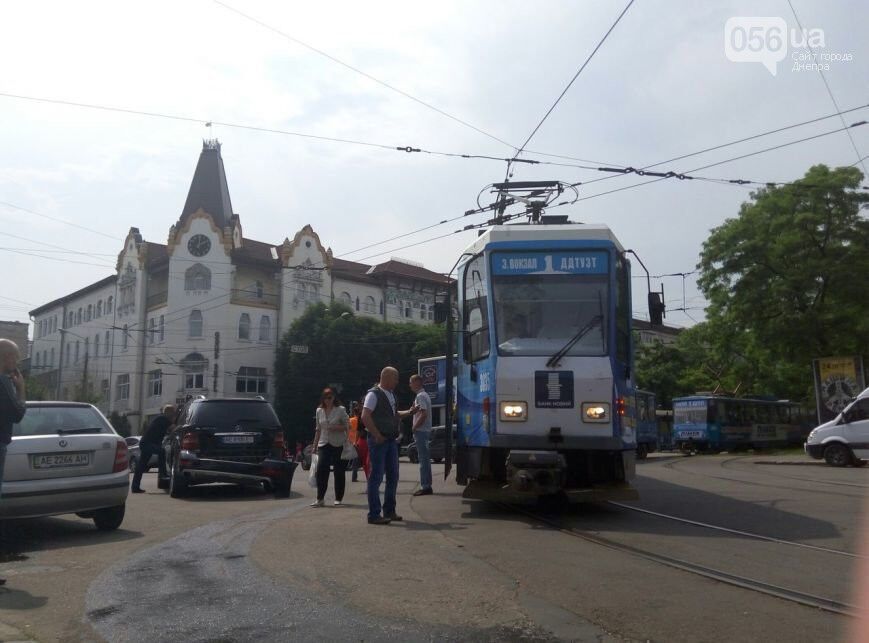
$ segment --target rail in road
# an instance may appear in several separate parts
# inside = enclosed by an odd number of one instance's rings
[[[741,588],[840,615],[853,617],[861,615],[861,610],[856,606],[843,602],[743,575],[731,573],[717,568],[627,544],[585,529],[565,525],[559,518],[531,511],[521,507],[498,504],[503,508],[522,514],[530,519],[547,525],[563,534],[649,561]],[[848,552],[823,548],[816,548],[834,555],[857,556]],[[772,538],[772,542],[788,546],[801,544]],[[676,517],[660,514],[659,517],[674,519],[681,522],[693,523]],[[757,535],[744,532],[745,537],[757,537]],[[704,524],[703,528],[718,528],[717,526]],[[719,528],[730,533],[737,531],[721,527]],[[689,524],[688,526],[696,527],[700,524]]]

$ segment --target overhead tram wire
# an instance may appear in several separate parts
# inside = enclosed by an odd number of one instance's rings
[[[866,157],[861,157],[861,153],[858,148],[850,129],[845,129],[846,132],[859,163],[863,168],[864,175],[869,176],[864,161]],[[838,103],[824,74],[819,65],[818,72],[824,84],[827,93],[831,100],[835,109],[839,111]],[[788,4],[800,30],[804,33],[803,27],[791,0],[787,0]],[[840,116],[843,127],[846,125],[844,118]],[[814,54],[813,48],[809,45],[808,48]],[[808,38],[805,43],[808,45]]]
[[[514,155],[514,158],[520,156],[525,148],[570,88],[590,62],[615,28],[633,4],[635,0],[629,0],[628,3],[589,55],[570,81],[521,146]]]
[[[231,12],[303,47],[372,81],[449,119],[512,149],[517,150],[516,146],[478,127],[400,89],[350,64],[287,33],[233,7],[219,0],[211,0],[216,4]]]

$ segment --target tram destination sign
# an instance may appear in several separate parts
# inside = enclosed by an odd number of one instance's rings
[[[493,254],[493,274],[498,275],[554,275],[577,274],[606,274],[608,270],[608,256],[606,252],[600,251],[573,251],[547,252],[501,252]]]

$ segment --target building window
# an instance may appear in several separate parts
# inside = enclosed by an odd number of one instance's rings
[[[84,355],[85,359],[87,359],[89,355],[89,344],[90,346],[89,338],[84,339]]]
[[[163,342],[165,337],[165,322],[164,315],[161,315],[159,319],[159,342]]]
[[[130,378],[129,374],[122,374],[117,376],[117,398],[120,400],[128,400],[130,391]]]
[[[379,311],[382,316],[384,313],[384,302],[382,299],[379,304]]]
[[[67,319],[66,326],[64,327],[68,328],[72,327],[74,324],[74,314],[71,310],[70,312]]]
[[[71,344],[67,344],[66,349],[66,364],[68,367],[71,363]]]
[[[207,366],[207,361],[200,353],[190,353],[181,362],[184,375],[184,388],[187,390],[197,390],[204,389],[204,373]]]
[[[427,319],[427,307],[425,304],[421,304],[420,307],[420,319],[425,320]]]
[[[50,351],[50,364],[53,368],[55,361],[55,349],[52,347]]]
[[[78,363],[80,358],[80,342],[76,340],[75,345],[75,353],[74,355],[75,363]]]
[[[150,397],[158,397],[162,396],[162,370],[155,370],[148,373],[148,393]]]
[[[240,367],[237,375],[236,386],[236,392],[240,393],[267,394],[267,376],[265,368],[251,367]]]
[[[241,313],[238,326],[238,338],[244,340],[250,340],[250,316],[246,313]]]
[[[36,368],[40,368],[40,355],[37,351],[35,359],[35,366]]]
[[[190,338],[203,337],[203,317],[201,311],[197,310],[192,310],[189,319],[189,334]]]
[[[307,299],[308,294],[306,285],[304,283],[300,283],[298,287],[298,299],[304,303]]]
[[[155,341],[156,335],[156,319],[152,317],[149,321],[148,330],[148,343],[152,345]]]
[[[96,307],[96,317],[99,318],[102,316],[103,301],[99,300]]]
[[[356,297],[355,302],[355,310],[358,312],[360,309],[360,301],[359,297]]]
[[[255,288],[256,296],[258,299],[262,299],[264,295],[264,290],[262,281],[257,280],[255,283]]]
[[[405,310],[405,312],[404,316],[407,318],[411,318],[412,314],[412,309],[410,306],[406,306],[404,310]]]
[[[96,334],[94,338],[94,354],[95,358],[99,356],[99,334]]]
[[[341,302],[351,308],[353,307],[353,301],[351,295],[347,292],[342,292],[339,298]]]
[[[106,330],[105,334],[104,353],[109,356],[110,348],[110,332]]]
[[[112,312],[113,304],[113,297],[109,296],[106,303],[106,314],[110,314]]]
[[[44,350],[42,354],[42,357],[43,367],[47,367],[49,366],[48,357],[48,351]]]
[[[271,328],[270,317],[266,315],[261,317],[259,329],[259,342],[270,342],[271,334]]]
[[[101,396],[103,401],[108,401],[109,391],[109,380],[104,378],[101,382]]]
[[[375,313],[376,308],[376,304],[375,299],[371,296],[367,296],[365,301],[364,308],[365,313]]]
[[[201,264],[197,263],[192,266],[185,271],[185,291],[206,291],[211,289],[211,272],[208,268]]]
[[[86,313],[86,321],[90,322],[93,317],[93,305],[88,305]]]
[[[123,328],[122,343],[122,348],[123,350],[127,350],[128,346],[128,337],[129,335],[128,330],[128,326],[126,323]]]
[[[77,312],[76,313],[76,324],[78,325],[82,323],[82,308],[79,308]]]

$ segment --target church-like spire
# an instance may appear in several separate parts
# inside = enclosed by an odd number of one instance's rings
[[[180,219],[181,224],[192,214],[201,208],[206,212],[211,215],[216,226],[221,229],[229,226],[233,213],[221,152],[221,144],[215,139],[203,140],[203,146]]]

